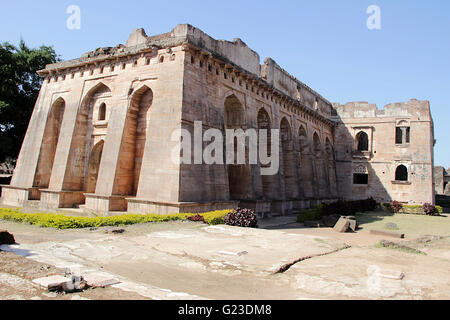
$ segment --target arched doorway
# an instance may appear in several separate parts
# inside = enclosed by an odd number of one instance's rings
[[[228,178],[230,200],[246,200],[251,198],[250,180],[250,168],[248,162],[248,153],[246,147],[246,164],[227,164]],[[226,98],[225,103],[225,123],[226,129],[233,129],[235,130],[240,129],[245,130],[246,128],[244,108],[239,100],[234,94]],[[237,151],[237,139],[235,139],[235,156]]]
[[[94,194],[96,190],[97,181],[98,177],[101,159],[103,150],[104,143],[103,139],[95,145],[90,153],[88,169],[86,181],[86,193],[90,194]]]
[[[153,92],[148,86],[144,86],[136,91],[133,96],[127,114],[124,132],[122,139],[119,160],[119,165],[116,173],[113,191],[113,195],[125,195],[136,196],[138,189],[143,158],[147,139],[147,135],[150,124],[150,109],[153,103]]]
[[[53,104],[49,113],[45,129],[42,143],[36,172],[34,180],[33,187],[45,189],[49,187],[50,180],[54,162],[57,147],[62,124],[63,117],[65,110],[65,102],[63,98],[58,98]]]

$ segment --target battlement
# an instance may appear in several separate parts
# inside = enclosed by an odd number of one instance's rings
[[[371,104],[367,102],[349,102],[343,105],[337,103],[333,103],[333,106],[337,113],[337,116],[342,119],[355,118],[396,118],[407,117],[416,118],[419,120],[432,120],[430,106],[430,102],[416,99],[412,99],[407,102],[393,103],[386,105],[383,109],[379,109],[376,104]]]
[[[171,32],[148,37],[143,29],[134,30],[127,41],[126,45],[119,44],[115,47],[103,47],[86,53],[80,58],[48,65],[45,69],[38,72],[42,77],[55,74],[66,69],[75,68],[99,63],[105,60],[114,60],[129,56],[187,44],[190,44],[210,54],[215,57],[240,68],[291,98],[297,100],[303,104],[329,117],[333,112],[331,103],[318,93],[280,67],[272,58],[266,58],[263,65],[259,64],[261,60],[259,54],[250,48],[240,39],[236,38],[232,41],[214,39],[201,30],[189,24],[179,24]]]

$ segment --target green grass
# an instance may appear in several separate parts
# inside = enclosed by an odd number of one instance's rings
[[[117,226],[123,226],[137,224],[160,222],[179,221],[187,220],[188,217],[195,215],[186,213],[163,215],[158,215],[152,214],[146,215],[126,214],[118,216],[104,217],[99,216],[95,217],[76,217],[50,213],[25,213],[18,209],[6,209],[0,208],[0,220],[5,220],[31,224],[46,228],[67,229],[77,229],[94,227]],[[232,210],[221,210],[200,214],[205,218],[205,222],[211,225],[224,224],[224,217]]]
[[[418,237],[422,235],[427,235],[448,236],[450,233],[450,218],[445,217],[407,214],[394,214],[381,211],[375,211],[355,215],[363,232],[368,232],[371,230],[386,230],[386,223],[393,223],[397,225],[399,229],[397,231],[405,234],[407,238]]]
[[[396,250],[407,253],[412,254],[421,255],[425,255],[427,254],[423,252],[415,249],[413,248],[406,247],[393,245],[388,246],[384,246],[381,241],[374,246],[377,248],[385,248],[389,249]]]

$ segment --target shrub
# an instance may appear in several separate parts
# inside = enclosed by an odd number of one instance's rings
[[[257,217],[254,211],[253,211],[249,209],[243,209],[237,208],[239,209],[234,210],[227,215],[225,216],[224,220],[225,224],[232,226],[244,227],[251,228],[256,228],[258,227],[257,222]]]
[[[403,207],[403,204],[397,201],[393,201],[391,204],[391,207],[394,213],[399,213]]]
[[[322,216],[319,210],[321,209],[317,208],[312,208],[314,209],[309,209],[301,211],[298,215],[297,220],[298,223],[303,223],[307,221],[311,221],[320,219],[323,217]]]
[[[390,213],[394,213],[392,208],[391,203],[380,203],[380,206],[383,211]]]
[[[187,217],[187,220],[194,222],[201,222],[206,223],[205,218],[202,216],[198,214],[194,216]]]
[[[118,216],[104,217],[75,217],[49,213],[41,213],[31,214],[22,212],[17,209],[0,209],[0,219],[32,224],[43,227],[61,229],[74,229],[95,227],[116,226],[158,222],[179,221],[186,220],[193,215],[184,213],[165,215],[159,215],[151,214],[145,215],[127,214]],[[224,217],[232,210],[222,210],[199,214],[204,218],[205,222],[211,225],[224,224]]]
[[[430,216],[434,216],[438,215],[438,211],[435,206],[429,203],[425,203],[422,208],[423,208],[424,215],[425,214]]]

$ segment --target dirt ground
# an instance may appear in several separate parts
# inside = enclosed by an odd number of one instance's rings
[[[89,289],[85,291],[71,294],[67,294],[56,292],[49,292],[38,286],[31,281],[35,279],[55,275],[65,275],[65,269],[55,267],[47,264],[39,263],[16,254],[15,253],[0,251],[0,300],[141,300],[145,298],[137,294],[110,287],[104,288]]]
[[[181,222],[127,226],[123,234],[110,234],[111,228],[72,230],[54,230],[0,220],[0,229],[5,229],[14,234],[18,245],[1,247],[0,258],[0,299],[92,299],[96,300],[107,299],[250,299],[446,299],[450,297],[450,218],[401,215],[392,216],[379,212],[356,216],[362,225],[358,232],[341,234],[329,228],[311,229],[295,222],[295,217],[282,217],[261,221],[260,226],[264,229],[244,229],[225,226],[207,226],[199,223]],[[63,274],[66,267],[77,267],[83,272],[99,272],[116,278],[122,283],[103,289],[91,289],[84,292],[65,295],[45,292],[31,283],[32,279],[55,274]],[[396,232],[406,233],[406,240],[392,239],[370,234],[371,229],[388,230],[387,223],[395,223]],[[376,246],[383,239],[394,241],[412,250],[404,250]],[[390,279],[386,275],[404,272],[405,277],[401,280]]]

